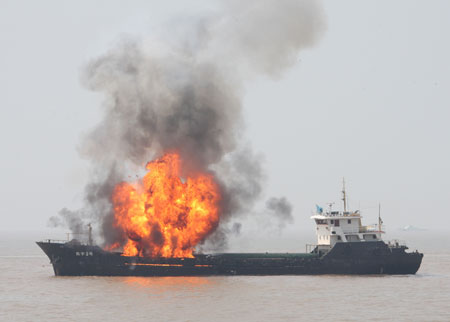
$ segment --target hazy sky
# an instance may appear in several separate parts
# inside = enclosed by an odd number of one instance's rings
[[[323,1],[327,27],[318,45],[301,53],[297,64],[279,79],[257,79],[248,84],[245,100],[246,139],[264,156],[267,179],[265,196],[286,196],[294,206],[295,223],[287,230],[314,229],[309,217],[316,203],[324,206],[329,200],[339,202],[342,176],[346,177],[350,207],[362,209],[366,223],[376,222],[378,201],[382,203],[382,215],[387,228],[393,230],[408,224],[431,229],[447,229],[450,215],[447,204],[450,196],[450,109],[450,1],[336,1]],[[1,143],[0,230],[25,230],[46,228],[48,218],[64,207],[75,208],[81,206],[84,186],[87,180],[87,162],[80,157],[77,149],[81,136],[89,131],[100,119],[102,97],[85,89],[80,82],[80,73],[87,62],[107,51],[122,35],[146,35],[166,21],[214,7],[214,1],[15,1],[0,0],[0,137]]]

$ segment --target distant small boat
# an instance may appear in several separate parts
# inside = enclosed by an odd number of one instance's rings
[[[400,229],[403,231],[426,231],[426,229],[421,228],[410,225],[407,225]]]

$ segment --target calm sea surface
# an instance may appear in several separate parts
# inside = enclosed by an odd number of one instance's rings
[[[0,239],[0,321],[232,321],[439,321],[450,321],[450,239],[444,232],[439,235],[430,232],[408,233],[402,237],[425,253],[424,260],[417,276],[294,276],[234,277],[171,277],[159,278],[113,277],[55,277],[48,259],[33,242],[32,234],[27,237],[4,233]]]

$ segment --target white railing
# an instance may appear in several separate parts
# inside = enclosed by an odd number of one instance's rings
[[[396,247],[406,247],[406,242],[402,240],[399,240],[395,239],[393,240],[387,241],[388,246],[391,247],[395,248]]]
[[[340,227],[343,233],[346,234],[352,234],[367,233],[367,232],[371,233],[371,232],[375,233],[380,231],[378,225],[366,225],[368,226],[363,226],[356,228],[352,228]],[[339,231],[333,228],[332,226],[331,231],[331,232],[335,231],[336,233]],[[382,224],[381,229],[383,232],[385,227]]]
[[[69,242],[71,242],[66,240],[49,239],[45,239],[40,241],[43,243],[50,243],[61,244],[65,244]],[[81,245],[88,245],[90,244],[86,241],[82,240],[77,240],[75,241]]]
[[[326,217],[343,217],[341,216],[347,217],[351,217],[360,216],[360,215],[359,211],[351,212],[345,212],[333,211],[331,212],[319,213],[319,215],[322,215]]]
[[[306,244],[306,248],[305,246],[306,253],[310,253],[319,245],[315,244]]]
[[[46,243],[57,243],[62,244],[67,243],[67,240],[63,240],[49,239],[44,239],[46,240],[42,240],[41,242]]]
[[[350,229],[342,229],[342,232],[345,234],[356,234],[361,233],[360,229],[356,228],[357,229],[354,228]],[[331,231],[333,232],[334,230],[337,234],[337,230],[332,229]]]

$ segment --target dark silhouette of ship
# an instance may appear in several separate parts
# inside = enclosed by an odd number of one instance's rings
[[[329,274],[415,274],[421,265],[423,254],[418,252],[407,252],[408,247],[397,241],[385,243],[380,237],[384,233],[380,214],[378,218],[378,225],[366,226],[361,225],[361,216],[359,211],[347,211],[345,186],[343,191],[344,211],[333,211],[330,203],[329,210],[324,212],[320,206],[312,217],[316,222],[317,244],[307,246],[307,253],[242,253],[196,254],[192,257],[180,258],[159,258],[132,256],[124,256],[119,252],[106,251],[93,244],[89,225],[89,239],[87,243],[82,243],[74,239],[70,242],[47,240],[36,243],[48,255],[56,276],[70,276],[92,275],[101,276],[197,276],[220,275],[306,275]]]

